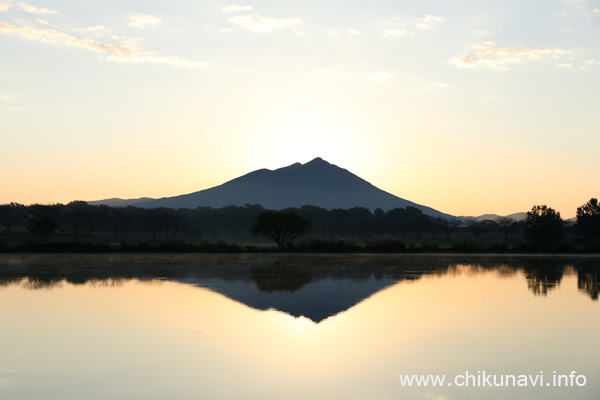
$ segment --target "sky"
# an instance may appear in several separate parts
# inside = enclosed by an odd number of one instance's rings
[[[0,203],[50,203],[111,198],[166,197],[207,189],[259,168],[273,169],[319,157],[350,171],[382,189],[403,198],[453,215],[508,214],[530,210],[534,204],[547,204],[569,219],[590,198],[600,196],[598,165],[600,137],[600,0],[412,1],[271,1],[132,1],[0,0]]]

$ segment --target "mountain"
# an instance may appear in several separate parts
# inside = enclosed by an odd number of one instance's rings
[[[103,204],[112,207],[121,207],[134,206],[140,203],[149,201],[154,199],[146,197],[135,199],[128,199],[112,198],[103,200],[95,201],[91,201],[87,203],[94,205],[98,205]]]
[[[201,282],[198,286],[202,287],[221,294],[248,307],[263,311],[271,309],[285,313],[296,318],[303,316],[318,324],[328,318],[348,310],[378,292],[396,283],[397,282],[385,276],[379,279],[371,277],[366,280],[357,281],[345,278],[316,280],[307,284],[295,292],[277,291],[266,292],[260,290],[256,285],[252,285],[247,282],[233,282],[229,281]],[[184,282],[189,284],[194,282]]]
[[[215,187],[184,195],[148,200],[123,200],[123,204],[146,208],[166,207],[173,208],[195,208],[201,206],[217,208],[233,205],[240,206],[247,204],[259,204],[268,209],[280,209],[310,205],[331,209],[340,208],[364,207],[373,210],[380,208],[385,211],[395,208],[404,208],[410,206],[420,209],[423,213],[433,216],[450,217],[450,216],[428,207],[403,199],[384,191],[346,170],[319,158],[303,164],[297,163],[276,170],[262,169],[247,174]],[[109,204],[102,200],[90,204]],[[110,200],[116,205],[114,198]]]
[[[475,217],[459,217],[462,218],[473,218],[478,221],[491,220],[495,220],[500,217],[504,217],[500,215],[494,214],[485,214]],[[510,218],[514,220],[519,221],[525,220],[527,216],[527,212],[521,212],[503,216],[505,217]]]

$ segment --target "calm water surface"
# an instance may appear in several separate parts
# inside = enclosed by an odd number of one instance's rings
[[[598,301],[600,259],[592,257],[519,257],[242,255],[238,256],[191,255],[68,255],[0,255],[0,400],[65,399],[461,399],[600,399],[600,305]],[[486,375],[532,375],[538,386],[483,387],[476,380]],[[443,386],[403,386],[399,375],[446,375]],[[586,385],[553,386],[553,376],[571,373]]]

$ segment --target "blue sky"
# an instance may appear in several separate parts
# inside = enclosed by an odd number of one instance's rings
[[[47,203],[115,197],[170,196],[208,188],[260,167],[275,168],[321,156],[396,195],[456,215],[527,211],[534,204],[546,204],[572,217],[577,206],[598,195],[597,156],[599,151],[600,1],[377,1],[316,1],[186,2],[48,1],[24,2],[0,0],[0,165],[5,173],[0,179],[0,202]]]

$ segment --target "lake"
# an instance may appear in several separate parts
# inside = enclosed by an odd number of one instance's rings
[[[83,399],[449,399],[600,399],[600,258],[547,256],[338,255],[13,255],[0,255],[0,400]]]

